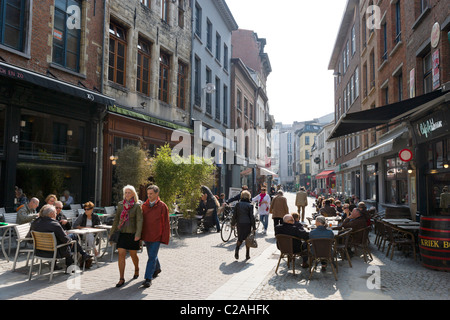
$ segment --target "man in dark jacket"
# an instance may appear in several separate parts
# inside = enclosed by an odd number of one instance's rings
[[[300,253],[308,247],[306,242],[309,238],[309,233],[304,230],[300,230],[299,228],[295,226],[295,220],[291,214],[288,214],[283,217],[283,223],[275,227],[275,236],[280,234],[292,236],[304,240],[304,242],[293,238],[293,245],[294,253]],[[303,262],[302,267],[307,268],[308,266],[307,262],[308,258],[307,256],[303,256]]]
[[[58,245],[70,242],[72,238],[66,234],[59,222],[55,220],[56,216],[56,208],[52,205],[44,205],[40,213],[40,217],[33,222],[30,229],[32,231],[54,233]],[[71,246],[65,246],[58,249],[57,258],[65,258],[67,267],[74,263],[71,253]],[[84,261],[92,257],[83,251],[81,246],[77,242],[77,250],[82,256]],[[38,255],[52,257],[53,253],[52,252],[35,250],[40,254]]]

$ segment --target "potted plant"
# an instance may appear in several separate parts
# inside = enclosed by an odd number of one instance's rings
[[[201,185],[208,184],[212,182],[215,167],[211,160],[203,159],[199,159],[193,156],[182,158],[180,156],[172,154],[172,149],[167,145],[159,148],[155,157],[150,160],[152,175],[155,183],[160,189],[160,199],[168,205],[170,213],[174,211],[176,205],[179,211],[183,214],[183,218],[179,220],[178,227],[180,233],[192,233],[196,232],[197,226],[197,221],[195,217],[201,194]]]

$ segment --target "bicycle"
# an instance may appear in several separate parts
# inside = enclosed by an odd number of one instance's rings
[[[224,210],[223,217],[223,221],[221,227],[221,237],[222,241],[226,243],[230,240],[232,234],[234,231],[234,236],[237,237],[237,231],[235,227],[231,223],[232,215],[234,208],[230,207],[231,206],[226,206]]]

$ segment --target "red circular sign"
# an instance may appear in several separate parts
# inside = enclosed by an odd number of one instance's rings
[[[400,150],[399,157],[403,162],[408,162],[412,160],[413,156],[413,155],[412,151],[408,149],[405,149],[401,151]]]

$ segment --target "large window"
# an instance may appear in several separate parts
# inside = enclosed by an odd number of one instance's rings
[[[159,100],[164,102],[169,103],[169,86],[170,64],[170,55],[166,53],[161,51],[160,56],[160,66],[159,87]]]
[[[20,51],[24,51],[25,35],[25,0],[0,0],[0,43],[7,46]]]
[[[407,175],[408,165],[397,157],[386,159],[385,164],[386,173],[385,176],[385,188],[386,195],[385,202],[392,204],[408,204],[408,194]]]
[[[195,8],[195,22],[194,20],[195,33],[197,36],[201,38],[202,19],[202,9],[196,1]]]
[[[365,171],[365,196],[367,200],[371,200],[376,201],[378,200],[377,197],[378,181],[377,176],[377,166],[379,166],[375,163],[376,164],[371,164],[366,166]]]
[[[72,119],[35,112],[30,110],[22,109],[20,127],[19,156],[22,159],[35,160],[47,160],[67,162],[84,162],[84,152],[86,133],[86,127],[84,123]]]
[[[138,44],[138,50],[137,73],[137,79],[136,90],[148,96],[150,93],[150,59],[151,61],[150,52],[150,44],[147,42],[139,39]]]
[[[127,46],[125,30],[121,27],[111,22],[109,33],[110,31],[109,52],[109,71],[108,78],[109,80],[121,85],[124,86],[126,85],[126,50]]]
[[[221,84],[220,79],[216,77],[215,82],[216,89],[215,96],[215,119],[220,121],[221,117]]]
[[[177,90],[177,107],[184,110],[185,109],[186,101],[186,90],[187,86],[186,83],[188,75],[187,65],[179,61],[178,64],[178,69]]]
[[[81,6],[81,1],[67,0],[55,0],[55,10],[53,36],[53,62],[64,67],[77,72],[79,71],[81,33]]]
[[[169,11],[170,1],[168,0],[161,0],[161,17],[162,21],[167,22],[169,21]]]

